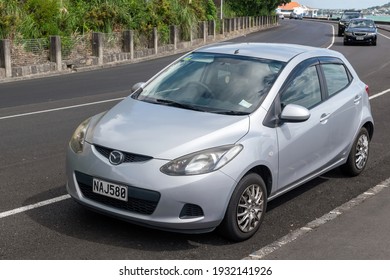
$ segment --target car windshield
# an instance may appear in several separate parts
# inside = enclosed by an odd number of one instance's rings
[[[355,14],[343,14],[342,18],[340,19],[344,20],[348,20],[356,18],[359,18],[360,16],[361,15],[357,13]]]
[[[373,28],[374,26],[374,22],[370,20],[357,20],[355,21],[351,21],[349,25],[349,27],[354,28],[368,28],[366,27]]]
[[[284,62],[264,59],[258,59],[235,55],[212,54],[208,53],[195,52],[184,57],[172,65],[143,88],[135,92],[133,98],[147,102],[156,103],[167,106],[173,106],[188,109],[222,114],[239,115],[248,114],[254,111],[262,102],[285,64]]]

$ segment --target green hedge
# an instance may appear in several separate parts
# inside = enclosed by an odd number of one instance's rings
[[[0,38],[19,38],[30,39],[46,37],[52,35],[69,36],[73,34],[83,34],[90,31],[107,33],[129,29],[145,32],[150,32],[153,27],[157,27],[161,33],[166,33],[170,25],[179,25],[184,32],[188,36],[190,29],[194,22],[217,19],[217,10],[213,0],[22,0],[0,0]],[[264,3],[270,2],[274,4],[276,0],[224,0],[224,16],[241,15],[243,7],[249,7],[249,2]]]

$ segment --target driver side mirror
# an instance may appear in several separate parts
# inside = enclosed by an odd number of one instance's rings
[[[280,118],[282,120],[286,122],[303,122],[309,119],[310,118],[310,114],[309,110],[302,106],[294,104],[287,104],[282,111]]]

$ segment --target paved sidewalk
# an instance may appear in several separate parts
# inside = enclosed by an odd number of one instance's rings
[[[269,245],[252,254],[248,259],[289,260],[390,260],[390,179],[387,180],[347,203],[337,208],[321,218]]]

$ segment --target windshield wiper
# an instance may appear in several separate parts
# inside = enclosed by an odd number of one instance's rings
[[[208,111],[211,113],[221,114],[228,115],[237,115],[235,116],[247,115],[250,113],[246,112],[237,111],[229,110],[231,111],[227,110],[221,110],[217,111]]]
[[[200,108],[199,107],[188,104],[176,102],[176,101],[164,99],[157,99],[155,100],[157,104],[163,104],[169,106],[171,106],[179,108],[188,109],[198,111],[205,112],[205,110]]]

